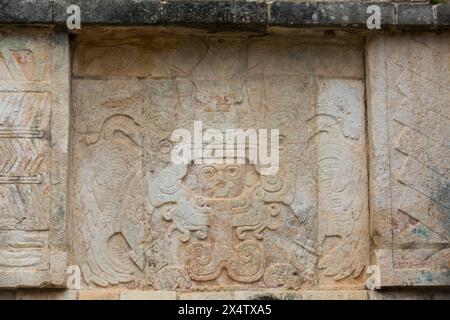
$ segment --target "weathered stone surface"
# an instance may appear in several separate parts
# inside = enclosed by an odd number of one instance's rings
[[[221,291],[223,292],[191,292],[181,293],[177,294],[178,300],[231,300],[235,299],[235,292],[229,291],[225,291],[227,292]]]
[[[25,290],[16,290],[0,291],[0,300],[100,300],[117,300],[121,299],[130,300],[240,300],[450,300],[450,293],[447,289],[443,288],[430,291],[421,289],[411,290],[321,290],[314,291],[310,290],[292,291],[239,291],[185,292],[126,290],[116,290],[102,289],[77,291],[75,290],[57,290],[53,289]]]
[[[396,290],[368,291],[368,295],[370,300],[450,300],[450,292],[445,289],[441,290],[432,290],[434,291],[426,290]]]
[[[399,4],[398,9],[397,24],[407,27],[420,28],[428,28],[434,24],[434,19],[432,10],[432,6],[422,6],[418,7],[413,4]]]
[[[364,287],[364,272],[369,253],[364,118],[364,92],[361,47],[356,44],[326,45],[309,45],[293,38],[263,39],[229,36],[153,36],[140,42],[124,40],[85,41],[75,45],[73,95],[74,108],[72,204],[74,235],[75,262],[81,266],[85,285],[111,287],[124,283],[139,288],[168,291],[299,289],[317,287]],[[199,165],[194,163],[180,167],[171,164],[170,153],[173,146],[170,136],[176,127],[192,130],[193,120],[204,122],[202,127],[223,130],[230,128],[279,128],[281,133],[281,169],[276,176],[263,176],[255,165]],[[354,79],[344,78],[324,67],[348,62],[351,55],[354,66],[345,71]],[[231,170],[234,175],[221,179],[222,173]],[[133,55],[127,56],[120,53],[123,47]],[[210,177],[209,172],[217,172],[217,178]],[[353,55],[345,54],[354,51],[361,53]]]
[[[437,5],[436,8],[437,22],[438,26],[450,26],[450,3],[445,3],[443,4]]]
[[[65,286],[66,236],[66,199],[67,193],[69,102],[69,61],[67,35],[46,30],[22,31],[1,29],[0,34],[0,278],[0,287]]]
[[[276,1],[270,6],[270,24],[277,26],[292,26],[296,27],[315,26],[319,27],[333,25],[337,27],[354,27],[365,28],[369,15],[366,8],[370,5],[364,2],[338,3],[304,2]],[[381,10],[381,27],[384,28],[394,25],[394,5],[390,3],[377,3]]]
[[[271,27],[302,27],[307,28],[326,27],[330,29],[347,29],[368,30],[366,24],[368,18],[371,14],[367,13],[368,6],[376,4],[381,10],[381,29],[448,29],[450,8],[447,3],[432,6],[425,1],[409,1],[399,4],[392,1],[269,1],[260,0],[252,1],[218,0],[172,1],[142,0],[137,1],[114,0],[1,0],[0,5],[0,23],[40,23],[66,25],[67,7],[72,4],[79,5],[83,24],[136,26],[145,25],[165,25],[188,26],[213,30],[222,29],[243,29],[262,32],[271,31]]]
[[[241,300],[368,300],[367,291],[363,290],[316,290],[318,291],[310,290],[303,290],[301,291],[278,291],[263,293],[265,292],[253,292],[249,291],[235,292],[234,299]]]
[[[435,35],[428,34],[399,37],[389,36],[375,38],[369,43],[367,52],[368,78],[369,133],[371,148],[371,196],[373,227],[376,259],[382,270],[382,286],[409,286],[446,285],[450,284],[449,271],[450,252],[448,248],[450,233],[450,176],[449,172],[450,124],[450,95],[447,89],[450,83],[449,34]]]
[[[78,300],[78,292],[74,290],[65,290],[55,289],[51,290],[41,289],[22,289],[15,292],[14,291],[16,300]]]
[[[16,298],[16,292],[12,290],[7,290],[9,291],[0,291],[0,301],[7,300],[15,300]]]
[[[111,289],[108,289],[104,290],[82,290],[77,292],[78,296],[78,300],[119,300],[120,294],[121,294],[119,290]]]
[[[162,6],[162,24],[177,25],[189,26],[204,25],[218,28],[237,27],[248,26],[254,28],[265,27],[267,23],[267,5],[263,2],[241,1],[185,1],[169,0]]]
[[[52,1],[30,0],[18,0],[12,1],[6,0],[2,0],[0,3],[0,21],[6,23],[48,23],[52,21]]]
[[[131,25],[150,25],[159,23],[161,14],[161,5],[159,1],[154,0],[125,1],[121,0],[53,0],[53,21],[57,23],[65,23],[68,16],[67,9],[70,5],[79,5],[81,14],[81,22],[84,24],[108,24],[112,25],[116,24]]]
[[[176,300],[177,298],[177,292],[175,291],[146,291],[130,290],[128,291],[122,291],[120,295],[120,300]]]

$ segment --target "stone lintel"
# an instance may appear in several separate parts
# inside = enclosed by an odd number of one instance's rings
[[[0,23],[17,24],[58,24],[65,25],[68,5],[76,4],[81,8],[81,24],[100,25],[140,26],[145,25],[192,27],[211,29],[245,29],[265,31],[272,27],[299,28],[315,28],[368,30],[366,22],[371,13],[367,13],[368,6],[379,5],[381,12],[381,30],[429,30],[450,28],[450,4],[431,5],[424,3],[413,3],[401,4],[390,2],[337,2],[245,1],[224,0],[208,1],[184,1],[170,0],[166,1],[146,0],[137,1],[107,0],[102,1],[88,0],[0,0]]]

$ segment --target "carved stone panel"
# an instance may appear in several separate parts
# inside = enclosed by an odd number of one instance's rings
[[[66,36],[46,30],[33,30],[33,32],[1,30],[0,35],[0,287],[64,286],[66,251],[65,230],[68,133],[68,94],[69,86],[68,45]]]
[[[436,35],[429,34],[420,36],[388,37],[377,37],[370,42],[368,48],[369,127],[371,163],[371,210],[373,218],[373,236],[376,246],[376,261],[381,266],[383,286],[403,286],[414,285],[421,286],[450,284],[450,251],[449,247],[450,223],[450,94],[448,89],[450,85],[450,38],[448,34]]]
[[[75,43],[74,58],[72,156],[73,176],[71,180],[73,246],[75,263],[81,266],[85,286],[124,286],[157,290],[195,291],[200,290],[270,290],[327,287],[364,287],[364,273],[369,257],[367,182],[365,143],[363,63],[361,45],[340,39],[329,42],[278,37],[258,38],[222,36],[156,36],[135,40],[82,40]],[[223,131],[227,129],[271,128],[280,130],[280,169],[275,176],[262,175],[260,167],[244,158],[241,164],[201,164],[194,161],[185,165],[175,165],[169,157],[174,144],[170,137],[175,129],[184,128],[193,133],[194,121],[201,121],[205,132],[209,127]]]

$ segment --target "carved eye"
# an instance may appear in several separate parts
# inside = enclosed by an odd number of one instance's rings
[[[227,166],[225,170],[226,170],[226,174],[231,177],[235,177],[239,176],[240,172],[240,167],[238,166]]]
[[[213,177],[216,173],[216,169],[213,167],[209,166],[201,169],[201,175],[205,178],[209,179]]]

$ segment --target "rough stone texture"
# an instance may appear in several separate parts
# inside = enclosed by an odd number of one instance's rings
[[[376,259],[382,270],[382,286],[409,286],[450,285],[450,251],[449,246],[450,226],[450,97],[448,89],[450,82],[450,34],[426,35],[391,36],[377,37],[368,42],[367,54],[369,127],[371,165],[370,169],[371,183],[371,213],[373,221],[373,235]]]
[[[15,300],[76,300],[79,298],[79,294],[74,290],[65,290],[55,289],[51,290],[39,289],[24,289],[15,291]]]
[[[434,19],[432,10],[432,6],[423,6],[417,7],[413,4],[398,4],[398,10],[397,23],[406,27],[417,28],[428,28],[434,24]]]
[[[0,0],[0,23],[40,23],[66,25],[67,9],[70,4],[80,5],[82,23],[86,25],[124,25],[128,26],[147,25],[169,25],[194,27],[212,30],[223,29],[236,29],[266,32],[271,31],[271,27],[319,27],[367,30],[366,22],[370,14],[366,13],[369,5],[378,4],[381,9],[381,29],[449,29],[450,20],[450,7],[448,3],[433,5],[419,1],[408,1],[398,4],[394,1],[268,1],[202,0],[186,1],[172,0],[168,1],[148,0],[130,1],[122,0]]]
[[[347,4],[337,3],[331,3],[309,2],[301,3],[285,1],[277,1],[271,4],[270,19],[270,24],[274,26],[295,27],[303,27],[310,26],[323,27],[331,25],[343,27],[351,27],[366,28],[366,22],[369,15],[366,10],[369,4],[362,2],[355,2]],[[383,29],[394,25],[394,5],[387,3],[378,3],[381,9],[381,26]],[[430,10],[430,20],[432,17]],[[414,13],[411,17],[415,17]]]
[[[368,298],[371,300],[450,300],[450,290],[444,290],[434,290],[433,291],[427,290],[394,290],[372,291],[368,291]]]
[[[52,21],[52,1],[32,0],[16,0],[12,1],[6,0],[0,0],[0,22],[9,23],[48,23]]]
[[[253,28],[258,28],[265,27],[267,23],[267,5],[262,2],[232,1],[180,1],[174,0],[165,2],[162,8],[162,24],[190,26],[204,25],[216,28],[244,27],[249,26]]]
[[[65,286],[66,250],[66,207],[68,156],[69,95],[69,61],[67,35],[46,30],[11,30],[1,29],[0,34],[0,287],[7,288],[50,286]]]
[[[0,300],[13,300],[17,299],[24,300],[105,300],[184,300],[189,304],[188,300],[450,300],[450,291],[445,289],[439,290],[379,290],[375,291],[363,290],[330,290],[272,291],[268,292],[256,291],[232,291],[190,292],[160,291],[122,290],[98,289],[88,291],[39,289],[39,290],[0,291]]]
[[[130,290],[128,291],[122,291],[120,295],[120,300],[176,300],[177,298],[177,292],[175,291],[142,291]]]
[[[437,24],[439,25],[446,26],[450,26],[450,3],[445,3],[447,4],[443,4],[436,6]]]
[[[367,300],[367,291],[363,290],[341,290],[337,291],[333,290],[323,290],[321,291],[305,290],[303,291],[282,291],[265,293],[259,292],[235,292],[234,299],[241,300]]]
[[[121,294],[119,290],[111,289],[113,290],[82,290],[77,292],[77,296],[78,300],[119,300],[120,294]]]
[[[16,298],[16,291],[10,290],[6,291],[0,291],[0,301],[7,300],[15,300]]]
[[[57,23],[61,23],[65,24],[67,17],[66,10],[71,5],[79,5],[81,12],[81,21],[85,24],[100,23],[113,24],[151,25],[160,22],[161,10],[161,6],[159,1],[153,0],[127,1],[119,0],[55,0],[53,4],[53,21]]]
[[[182,291],[299,289],[323,287],[364,287],[364,270],[368,263],[369,243],[364,118],[363,48],[357,43],[319,41],[310,45],[306,39],[268,37],[260,39],[238,36],[154,36],[149,38],[129,40],[80,41],[75,46],[74,55],[72,160],[73,182],[71,191],[74,232],[75,263],[81,266],[86,284],[110,287],[125,284],[139,288]],[[175,128],[192,129],[193,120],[203,121],[203,128],[279,128],[281,135],[281,168],[277,176],[261,176],[256,165],[173,165],[170,160],[171,134]],[[221,178],[223,169],[234,174]],[[217,178],[208,173],[216,171]],[[343,65],[342,70],[332,66]]]

